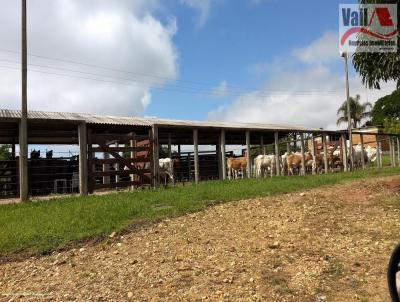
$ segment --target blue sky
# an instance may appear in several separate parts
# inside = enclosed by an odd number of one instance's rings
[[[179,52],[179,78],[192,81],[211,83],[217,85],[222,81],[226,81],[233,86],[256,88],[260,87],[268,78],[268,69],[260,74],[256,72],[254,66],[261,63],[268,63],[289,54],[293,49],[307,46],[326,32],[338,30],[338,8],[340,1],[324,1],[316,0],[294,1],[283,1],[271,0],[269,1],[218,1],[211,5],[210,14],[205,24],[201,28],[197,25],[196,16],[197,12],[174,1],[169,1],[168,9],[176,16],[178,28],[174,41]],[[217,106],[229,103],[233,98],[214,98],[201,95],[154,91],[152,101],[145,114],[171,118],[194,119],[206,119],[208,112]],[[335,72],[342,72],[343,66],[338,51],[338,58],[336,64],[332,64],[331,69]],[[295,67],[301,69],[302,65]]]

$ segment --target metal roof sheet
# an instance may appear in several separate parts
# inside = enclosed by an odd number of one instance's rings
[[[92,114],[76,113],[56,112],[28,111],[28,119],[41,120],[54,120],[77,121],[75,122],[84,121],[89,124],[123,125],[142,126],[150,126],[154,125],[170,127],[196,127],[200,128],[204,127],[209,128],[219,128],[242,129],[265,130],[312,131],[321,131],[320,129],[289,125],[275,124],[252,123],[205,121],[197,121],[175,120],[163,119],[148,117],[133,117],[107,116]],[[0,109],[0,119],[9,119],[13,120],[21,118],[21,110],[16,110]]]

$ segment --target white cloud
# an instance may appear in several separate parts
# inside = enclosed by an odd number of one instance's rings
[[[211,0],[180,0],[181,4],[183,4],[189,7],[197,12],[198,14],[196,21],[196,25],[200,28],[204,26],[209,18],[211,6]]]
[[[227,81],[224,80],[212,91],[212,95],[216,97],[224,97],[228,95],[229,93],[228,85]]]
[[[166,24],[153,17],[159,1],[138,1],[120,0],[116,1],[98,0],[30,0],[28,4],[28,52],[47,57],[59,58],[136,72],[131,74],[57,61],[52,61],[34,57],[27,58],[30,64],[53,66],[103,75],[98,76],[53,69],[28,66],[33,70],[97,79],[93,80],[40,73],[30,71],[28,77],[28,108],[34,110],[44,110],[86,112],[123,115],[142,114],[151,101],[150,88],[163,84],[177,75],[177,55],[172,39],[177,30],[175,19]],[[0,16],[3,25],[0,29],[0,44],[2,49],[20,50],[20,18],[20,5],[18,1],[0,0],[1,7]],[[0,79],[2,86],[0,93],[0,108],[20,108],[20,71],[0,68]],[[0,52],[0,60],[19,60],[19,55]],[[0,65],[19,67],[15,64],[5,63]],[[129,78],[138,82],[125,81],[120,78]],[[147,77],[142,74],[150,74],[156,77]]]
[[[300,61],[304,63],[310,64],[321,63],[326,63],[335,60],[339,57],[338,34],[339,33],[330,31],[323,34],[320,38],[313,42],[308,46],[304,48],[295,49],[293,52],[294,56]]]
[[[304,60],[314,63],[306,66],[300,70],[286,66],[279,69],[272,66],[271,68],[275,71],[262,88],[258,90],[241,96],[235,99],[231,105],[221,107],[209,113],[209,120],[219,120],[245,122],[273,123],[306,126],[318,128],[322,127],[326,129],[336,129],[337,110],[346,98],[344,86],[345,82],[343,73],[335,73],[332,64],[326,64],[325,58],[316,56],[313,60]],[[396,86],[394,82],[383,85],[381,90],[366,91],[357,75],[350,78],[350,95],[360,94],[362,103],[367,101],[374,102],[378,98],[392,92]],[[336,47],[337,41],[332,38],[326,48]],[[294,55],[293,60],[303,62],[305,57]],[[342,64],[341,58],[337,56],[337,60]]]

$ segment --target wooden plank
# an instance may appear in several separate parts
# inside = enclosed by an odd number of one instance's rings
[[[95,185],[95,189],[99,189],[114,188],[122,187],[135,186],[139,186],[142,184],[138,181],[123,181],[123,182],[104,184],[97,184]]]
[[[114,158],[104,159],[97,159],[97,158],[92,161],[96,164],[102,165],[103,164],[116,164],[120,163],[120,161]],[[151,158],[147,157],[139,157],[135,158],[127,158],[125,159],[131,163],[146,163],[151,162]]]
[[[108,141],[112,141],[127,142],[131,140],[144,140],[148,139],[148,135],[144,135],[120,134],[112,134],[108,133],[106,134],[101,134],[95,133],[97,134],[93,134],[93,142],[97,144],[97,141],[103,142]]]
[[[87,131],[87,140],[88,150],[87,148],[88,155],[88,159],[87,163],[88,169],[88,191],[89,193],[93,193],[94,191],[95,180],[92,174],[94,170],[93,156],[92,145],[92,131],[93,130],[89,129]]]
[[[118,147],[108,146],[104,144],[100,144],[102,145],[98,147],[93,147],[92,150],[94,152],[100,152],[98,153],[104,152],[103,146],[107,146],[108,149],[110,153],[113,152],[133,152],[150,151],[150,147],[140,147],[130,146]]]
[[[100,172],[102,171],[94,172],[92,173],[93,177],[104,177],[117,176],[115,175],[122,176],[128,176],[132,174],[133,173],[129,170],[122,170],[120,171],[106,171]],[[141,174],[150,173],[151,173],[151,169],[140,169],[141,173]]]
[[[382,146],[381,141],[377,141],[377,153],[378,167],[381,168],[383,167],[382,156]]]
[[[344,171],[347,172],[348,170],[348,164],[347,149],[347,145],[346,136],[345,134],[341,134],[342,146],[341,145],[342,162]]]

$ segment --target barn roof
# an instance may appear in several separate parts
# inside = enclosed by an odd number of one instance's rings
[[[133,117],[111,116],[91,114],[81,113],[51,112],[37,111],[28,111],[28,119],[39,121],[46,121],[51,120],[75,122],[85,122],[89,124],[116,125],[135,126],[145,126],[149,127],[156,125],[166,127],[212,128],[217,128],[259,130],[267,130],[308,131],[312,132],[317,131],[322,131],[319,129],[291,125],[275,124],[253,123],[227,122],[205,121],[171,120],[148,117]],[[16,121],[21,118],[21,111],[19,110],[0,109],[0,119],[3,120]]]

